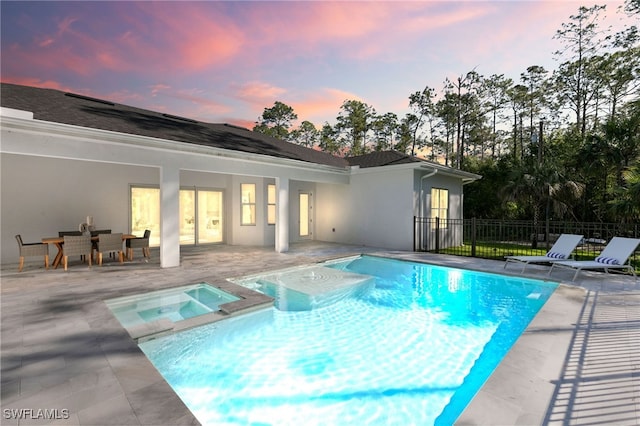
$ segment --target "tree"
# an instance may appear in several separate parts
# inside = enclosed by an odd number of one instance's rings
[[[340,132],[341,136],[344,141],[344,146],[348,147],[349,155],[361,155],[366,153],[366,134],[370,130],[371,120],[376,111],[370,106],[358,100],[345,100],[340,109],[340,111],[335,129]]]
[[[464,217],[486,218],[489,219],[509,217],[511,213],[508,208],[514,203],[504,203],[496,189],[503,186],[508,181],[513,165],[507,156],[497,161],[491,158],[485,159],[470,158],[467,164],[467,170],[473,173],[480,174],[483,178],[474,182],[465,187]]]
[[[640,161],[636,161],[633,166],[625,170],[623,174],[624,184],[616,190],[616,196],[609,204],[611,213],[622,222],[631,222],[640,220]]]
[[[546,159],[542,162],[534,161],[525,162],[523,166],[514,169],[511,178],[503,190],[503,195],[506,200],[523,203],[531,210],[535,229],[533,243],[534,249],[537,244],[537,230],[543,210],[545,219],[550,219],[552,212],[561,217],[573,210],[569,207],[583,194],[584,185],[568,178],[562,171],[562,167],[553,160]]]
[[[408,153],[412,145],[413,131],[414,126],[417,121],[417,117],[411,113],[407,113],[401,120],[398,126],[397,131],[397,138],[394,148],[396,150],[403,153]]]
[[[319,146],[322,151],[336,155],[341,155],[343,147],[339,144],[338,133],[329,123],[325,122],[320,132],[320,137]]]
[[[608,102],[608,115],[607,119],[613,119],[617,112],[618,106],[625,99],[638,92],[640,88],[640,47],[629,48],[629,49],[603,55],[602,57],[597,58],[596,71],[601,81],[606,92],[606,98]]]
[[[530,140],[533,140],[535,131],[534,118],[542,115],[541,113],[545,103],[546,84],[545,79],[547,72],[543,67],[534,65],[527,68],[526,73],[521,73],[521,80],[528,89],[526,97],[527,105],[527,110],[529,117],[529,130]]]
[[[625,3],[625,11],[630,15],[636,14],[640,14],[640,0],[626,0]]]
[[[288,140],[297,144],[311,148],[319,144],[320,132],[316,128],[314,124],[309,121],[305,120],[300,124],[299,128],[292,130],[289,134]]]
[[[527,100],[528,87],[521,85],[515,85],[508,89],[507,93],[512,111],[513,123],[513,143],[512,156],[514,160],[522,159],[524,155],[522,128],[522,118],[525,112]]]
[[[451,158],[453,150],[453,143],[455,134],[455,130],[457,122],[457,100],[456,95],[450,92],[445,92],[444,98],[437,102],[436,107],[436,113],[441,123],[442,136],[441,145],[443,146],[445,161],[445,165],[450,166],[452,162]]]
[[[398,118],[396,114],[392,113],[385,113],[387,114],[374,116],[371,123],[371,128],[374,135],[374,144],[375,142],[374,151],[380,151],[387,150],[393,146],[394,137],[397,131],[398,125]]]
[[[463,120],[475,95],[472,91],[474,87],[480,80],[478,74],[473,69],[464,76],[459,76],[454,82],[447,78],[445,81],[445,86],[449,93],[454,93],[456,100],[456,162],[457,168],[462,168],[465,148],[464,145],[464,124]]]
[[[411,156],[415,155],[418,138],[418,132],[423,124],[434,112],[434,105],[433,100],[435,96],[435,90],[427,86],[420,92],[415,92],[409,96],[409,106],[415,116],[415,120],[412,120],[413,128],[412,135]]]
[[[555,37],[565,44],[565,49],[554,53],[559,57],[568,55],[570,59],[562,64],[559,71],[556,75],[556,81],[560,90],[561,98],[570,105],[576,116],[576,128],[584,138],[587,127],[586,111],[588,107],[589,93],[589,83],[592,77],[588,67],[590,57],[596,55],[599,46],[603,41],[608,40],[608,37],[601,38],[602,34],[598,28],[598,20],[601,13],[606,9],[605,5],[595,5],[589,8],[581,6],[577,15],[570,15],[571,22],[563,23],[561,29],[557,31]]]
[[[505,78],[503,74],[497,75],[494,74],[487,79],[482,80],[481,94],[483,100],[484,108],[487,114],[490,114],[491,130],[491,158],[496,159],[496,148],[498,141],[498,131],[497,126],[501,111],[508,106],[509,96],[508,97],[509,89],[514,85],[511,79]]]
[[[263,133],[283,140],[287,140],[289,135],[289,130],[292,121],[297,120],[298,116],[295,113],[292,107],[285,104],[277,100],[272,108],[265,108],[263,113],[253,130],[254,131]]]

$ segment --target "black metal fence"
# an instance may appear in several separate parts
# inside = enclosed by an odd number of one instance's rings
[[[543,254],[551,247],[559,235],[564,233],[584,235],[583,240],[574,254],[575,259],[593,259],[614,236],[640,238],[640,224],[636,223],[627,224],[613,223],[572,222],[549,221],[536,223],[528,221],[478,219],[447,219],[414,217],[414,250],[502,260],[508,255],[530,255]],[[636,268],[640,268],[640,247],[631,258]]]

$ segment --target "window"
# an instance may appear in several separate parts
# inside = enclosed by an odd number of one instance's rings
[[[274,225],[276,222],[276,186],[270,183],[267,187],[267,225]]]
[[[241,225],[256,225],[256,184],[241,184]]]
[[[431,213],[430,217],[434,220],[437,216],[440,220],[439,228],[447,228],[448,210],[448,189],[431,188]],[[435,229],[435,219],[432,225]]]

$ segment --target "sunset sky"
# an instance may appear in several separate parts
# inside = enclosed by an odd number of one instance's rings
[[[482,75],[502,74],[517,80],[529,65],[543,65],[548,71],[558,67],[552,53],[562,47],[552,36],[582,6],[607,3],[607,23],[618,29],[631,20],[617,10],[621,2],[559,0],[555,1],[402,1],[380,2],[269,1],[79,2],[1,1],[1,79],[5,82],[58,89],[210,122],[225,122],[252,127],[265,108],[280,101],[293,107],[300,120],[309,120],[319,128],[326,121],[333,125],[343,101],[354,98],[373,106],[378,113],[394,112],[401,118],[408,110],[408,95],[430,85],[440,93],[446,76],[453,79],[475,68]]]

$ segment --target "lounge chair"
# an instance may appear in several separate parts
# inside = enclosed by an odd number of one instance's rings
[[[554,262],[548,274],[550,275],[555,267],[574,269],[576,270],[572,280],[575,280],[581,270],[603,270],[607,273],[611,270],[628,270],[635,277],[634,267],[627,262],[640,243],[640,239],[618,237],[614,237],[605,247],[599,256],[593,260],[583,261],[562,261]]]
[[[522,271],[523,272],[528,264],[533,263],[554,263],[563,260],[567,260],[575,248],[582,239],[583,235],[565,234],[561,234],[551,248],[545,255],[523,256],[505,256],[506,261],[504,266],[505,270],[508,264],[517,262],[523,264]]]

